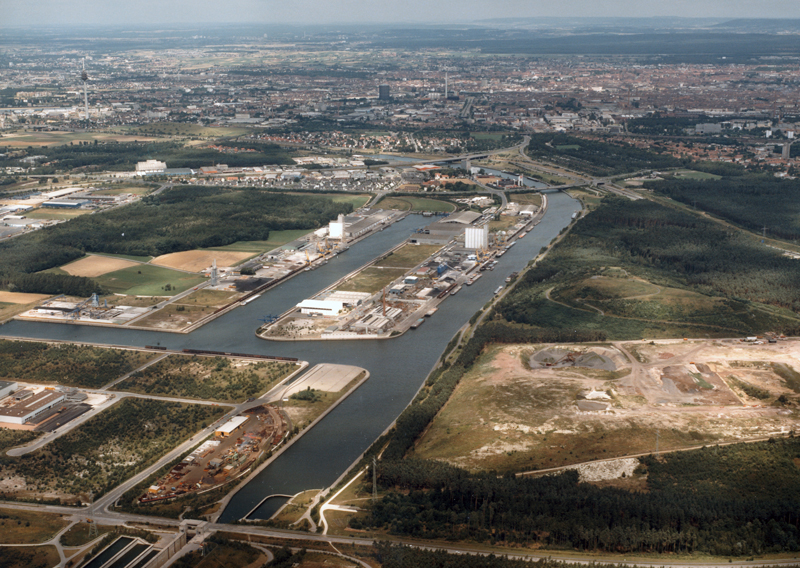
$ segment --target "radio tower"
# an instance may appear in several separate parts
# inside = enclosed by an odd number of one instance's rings
[[[81,79],[83,83],[85,109],[86,117],[87,122],[89,119],[88,98],[87,91],[88,74],[85,68],[85,57],[82,61],[82,66]]]

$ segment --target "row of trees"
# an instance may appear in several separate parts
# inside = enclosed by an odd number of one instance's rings
[[[382,461],[378,467],[379,484],[390,492],[371,508],[371,517],[351,522],[357,527],[370,524],[396,534],[426,538],[465,539],[513,544],[541,543],[549,546],[613,552],[705,552],[718,555],[743,555],[800,550],[800,473],[792,461],[800,456],[800,442],[796,438],[757,444],[705,449],[646,458],[640,467],[647,476],[647,492],[641,493],[578,482],[578,473],[571,471],[559,475],[534,478],[499,477],[493,472],[473,474],[446,464],[415,459]]]

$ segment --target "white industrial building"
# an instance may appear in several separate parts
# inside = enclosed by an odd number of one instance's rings
[[[311,315],[334,316],[339,314],[344,308],[344,303],[340,301],[305,299],[295,307],[300,308],[302,314]]]
[[[345,218],[343,214],[340,214],[337,220],[329,222],[329,229],[328,234],[330,238],[335,239],[342,239],[344,235],[345,222]]]
[[[16,382],[0,381],[0,400],[6,397],[16,390],[18,386]]]
[[[242,416],[237,416],[232,418],[227,422],[221,426],[215,431],[215,435],[221,437],[226,437],[230,436],[233,432],[240,428],[248,419],[248,417]]]
[[[156,160],[149,160],[142,162],[138,162],[136,165],[136,173],[140,174],[155,173],[163,173],[167,167],[166,163]]]
[[[60,392],[45,390],[25,399],[10,407],[0,408],[0,422],[12,423],[22,425],[50,409],[65,399],[65,395]]]
[[[465,229],[465,248],[477,250],[488,248],[488,238],[489,230],[488,225],[481,227],[469,227]]]

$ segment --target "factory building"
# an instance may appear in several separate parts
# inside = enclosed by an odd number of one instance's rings
[[[344,235],[345,223],[345,218],[343,214],[340,214],[336,221],[331,221],[329,224],[329,237],[333,239],[342,239]]]
[[[465,229],[465,248],[477,250],[484,249],[488,249],[488,239],[489,229],[487,224],[482,227],[469,227]]]
[[[217,437],[227,437],[240,428],[248,419],[248,417],[242,416],[237,416],[232,418],[227,422],[221,426],[214,432]]]
[[[166,163],[156,160],[148,160],[143,162],[137,162],[135,170],[137,174],[158,173],[163,173],[166,169]]]
[[[22,425],[50,409],[65,399],[65,395],[60,392],[45,390],[37,394],[27,398],[10,407],[0,408],[0,422],[4,422]]]
[[[83,204],[88,203],[84,200],[53,200],[42,203],[41,207],[64,209],[76,209],[80,208]]]
[[[0,381],[0,400],[6,397],[16,390],[18,386],[16,382]]]
[[[340,301],[320,300],[305,299],[295,307],[300,308],[302,314],[309,315],[336,316],[344,309],[344,303]]]
[[[379,100],[386,101],[390,100],[390,86],[387,84],[379,85]]]

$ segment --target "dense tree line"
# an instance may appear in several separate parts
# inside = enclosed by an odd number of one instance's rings
[[[266,164],[293,164],[289,153],[275,144],[259,143],[256,152],[230,153],[223,153],[211,148],[190,147],[178,142],[107,142],[95,143],[85,142],[37,149],[35,153],[45,155],[52,165],[37,168],[35,173],[54,173],[58,171],[68,171],[80,168],[89,168],[118,171],[123,170],[133,170],[137,162],[152,159],[157,159],[166,163],[169,168],[189,168],[198,169],[204,166],[213,166],[219,163],[224,163],[234,167],[245,167],[262,166]],[[25,166],[16,158],[0,158],[0,166]]]
[[[558,163],[596,175],[605,176],[633,172],[645,169],[662,169],[678,167],[687,163],[666,154],[661,154],[627,145],[589,140],[561,133],[546,133],[542,134],[533,134],[526,153],[533,158],[542,159]]]
[[[81,257],[88,252],[150,256],[201,248],[222,246],[243,240],[267,240],[272,230],[317,228],[342,213],[347,214],[353,210],[350,203],[337,203],[326,197],[310,195],[300,196],[252,189],[236,190],[226,188],[185,186],[181,185],[122,208],[84,216],[0,243],[0,286],[16,291],[87,296],[103,290],[91,279],[40,271],[59,266]]]
[[[372,507],[371,517],[350,521],[355,528],[368,524],[386,529],[391,533],[425,538],[466,539],[513,545],[539,543],[552,547],[615,552],[703,552],[719,555],[744,555],[800,550],[800,473],[793,460],[800,458],[800,440],[793,439],[713,448],[646,458],[640,467],[647,476],[647,493],[580,483],[576,471],[535,478],[500,477],[492,473],[471,474],[448,464],[415,459],[382,461],[378,467],[379,484],[390,492]]]
[[[800,238],[800,180],[779,179],[769,174],[748,174],[735,177],[725,177],[719,180],[699,180],[671,179],[648,183],[648,187],[675,200],[694,206],[756,232],[760,232],[766,226],[769,236],[791,241]]]

